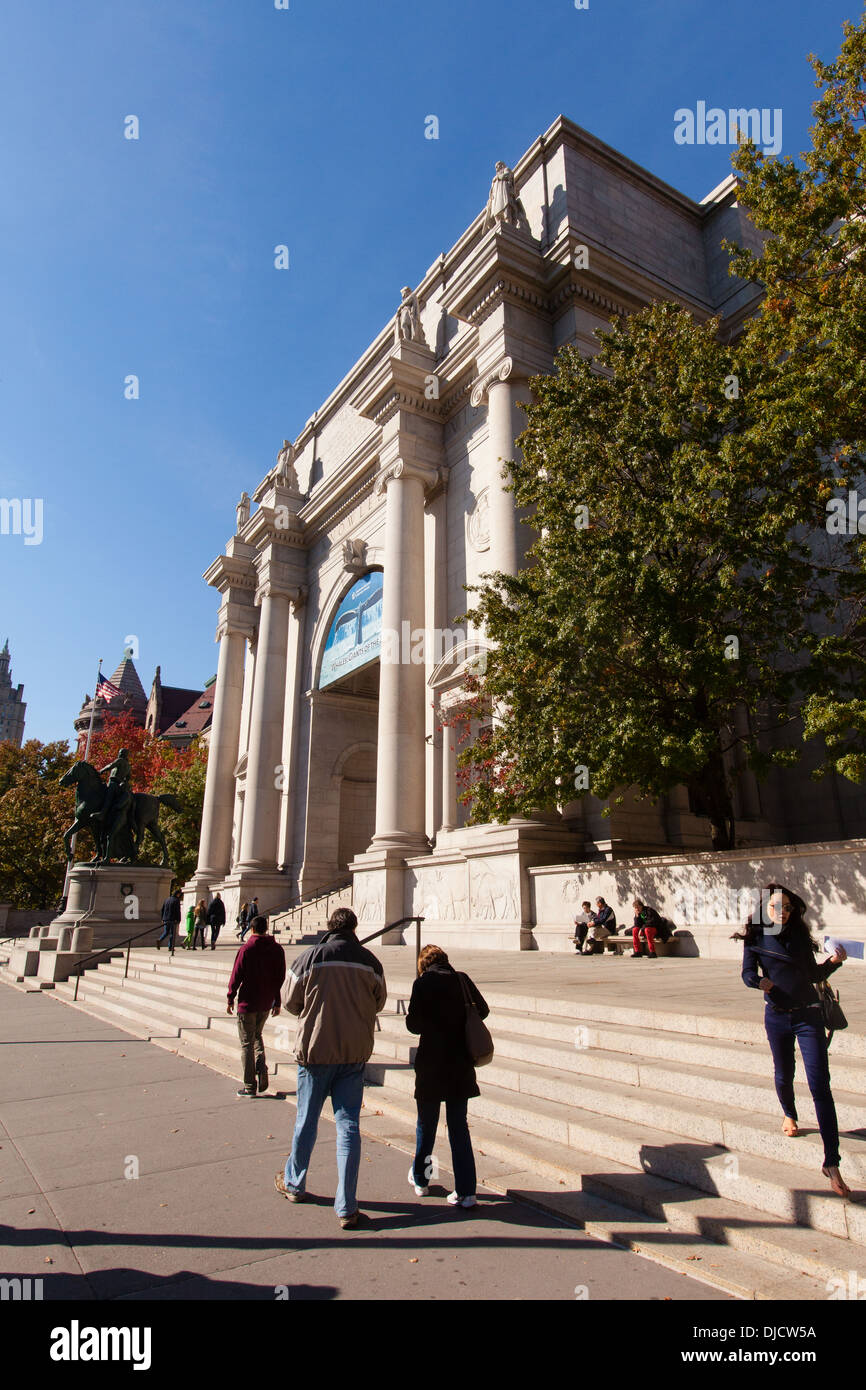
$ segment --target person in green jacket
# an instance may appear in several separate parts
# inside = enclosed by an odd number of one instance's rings
[[[191,903],[187,910],[185,920],[186,938],[183,944],[184,949],[189,949],[193,946],[195,922],[195,905]]]

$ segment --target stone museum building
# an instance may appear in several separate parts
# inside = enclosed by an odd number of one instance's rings
[[[275,467],[238,504],[235,531],[204,577],[220,594],[217,634],[219,652],[199,861],[186,897],[220,889],[231,913],[255,894],[263,911],[287,907],[305,895],[352,880],[354,909],[369,931],[410,913],[423,914],[437,941],[518,948],[533,944],[532,873],[545,866],[707,850],[710,824],[684,787],[656,803],[628,797],[607,816],[591,796],[531,819],[471,827],[459,794],[454,734],[441,720],[484,650],[484,635],[461,627],[471,585],[487,570],[518,571],[529,538],[505,489],[502,461],[514,457],[531,376],[552,371],[557,351],[567,342],[592,355],[597,329],[658,299],[677,301],[702,320],[717,314],[729,336],[756,307],[756,289],[729,277],[722,239],[753,242],[731,177],[697,203],[560,116],[511,169],[497,164],[491,189],[479,189],[479,214],[456,243],[433,263],[413,289],[394,290],[395,315],[279,456]],[[864,799],[858,788],[830,777],[795,796],[787,772],[759,785],[750,771],[732,767],[741,847],[839,839],[864,833]]]

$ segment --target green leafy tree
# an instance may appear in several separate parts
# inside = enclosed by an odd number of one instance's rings
[[[827,64],[811,56],[820,96],[815,105],[810,147],[798,161],[768,159],[750,143],[741,147],[733,161],[741,179],[739,198],[767,238],[759,251],[736,247],[731,269],[764,285],[765,297],[760,315],[748,324],[741,348],[753,363],[772,364],[760,372],[752,404],[756,420],[750,441],[764,460],[772,486],[785,486],[776,469],[778,459],[826,507],[841,490],[846,501],[849,488],[862,500],[866,431],[866,48],[866,12],[858,24],[845,23],[839,59]],[[827,754],[818,773],[833,768],[855,781],[866,775],[866,708],[855,687],[866,653],[866,624],[855,586],[847,612],[840,614],[838,632],[828,637],[822,655],[838,663],[851,656],[847,691],[814,692],[804,706],[804,737],[824,736]],[[839,569],[864,566],[866,546],[837,531],[833,542]]]
[[[604,333],[595,365],[569,347],[560,354],[555,376],[534,379],[522,460],[510,465],[516,502],[532,510],[540,536],[529,555],[531,567],[515,578],[494,574],[481,588],[472,616],[497,644],[484,679],[470,680],[462,718],[489,721],[460,759],[470,773],[473,819],[497,819],[572,800],[576,770],[586,767],[590,784],[574,788],[606,798],[629,786],[650,797],[686,783],[709,814],[716,848],[734,845],[729,753],[764,775],[771,765],[793,765],[802,754],[778,737],[789,727],[826,738],[826,766],[859,778],[866,769],[866,703],[860,697],[866,666],[866,544],[860,535],[827,528],[835,493],[861,481],[866,441],[866,186],[864,182],[866,21],[845,25],[842,50],[835,64],[812,60],[820,90],[810,148],[801,161],[768,159],[748,142],[736,152],[742,199],[761,234],[752,248],[732,248],[732,271],[763,286],[764,302],[735,346],[721,345],[715,322],[700,326],[675,305],[659,305]]]
[[[27,740],[20,749],[8,741],[0,742],[0,899],[20,909],[47,909],[55,906],[61,895],[65,871],[62,835],[73,819],[70,791],[59,787],[59,779],[76,759],[65,740],[44,744],[36,740]]]
[[[178,883],[186,881],[196,866],[207,763],[207,745],[198,737],[182,750],[167,740],[152,736],[136,723],[132,715],[125,713],[117,716],[106,716],[103,726],[92,742],[90,762],[101,769],[115,759],[121,747],[125,747],[129,756],[134,791],[174,795],[182,806],[179,812],[163,806],[160,811],[160,827],[163,831]],[[156,847],[147,835],[141,851],[143,858]]]
[[[460,759],[473,767],[473,819],[501,819],[574,799],[575,791],[609,799],[626,786],[653,798],[683,783],[693,791],[710,818],[715,848],[733,847],[734,829],[728,753],[759,771],[796,761],[799,752],[773,744],[773,736],[795,719],[808,695],[826,695],[842,677],[841,656],[827,648],[827,635],[861,576],[840,574],[835,554],[828,555],[823,505],[793,472],[769,486],[748,376],[752,361],[719,342],[715,320],[700,326],[685,309],[661,303],[610,327],[595,364],[571,347],[562,349],[554,375],[533,379],[520,460],[510,465],[517,505],[532,509],[539,536],[530,552],[530,567],[514,578],[498,574],[482,587],[471,615],[496,644],[464,714],[496,713],[493,722]],[[579,768],[588,769],[588,784],[574,786]],[[726,389],[736,376],[743,390]]]
[[[157,777],[151,789],[156,794],[172,793],[181,805],[181,811],[161,808],[160,820],[177,882],[182,883],[192,876],[198,861],[199,840],[207,769],[207,746],[197,737],[186,752],[190,755],[183,766],[166,767]]]

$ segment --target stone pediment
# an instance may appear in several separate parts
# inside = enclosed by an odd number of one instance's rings
[[[454,644],[432,671],[428,683],[431,689],[446,690],[450,687],[458,685],[468,676],[479,674],[479,662],[486,670],[486,655],[492,648],[492,644],[482,636],[468,638]]]

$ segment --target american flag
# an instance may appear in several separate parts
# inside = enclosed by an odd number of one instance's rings
[[[113,698],[122,694],[121,690],[105,677],[101,677],[96,689],[96,698],[102,698],[108,701]]]

